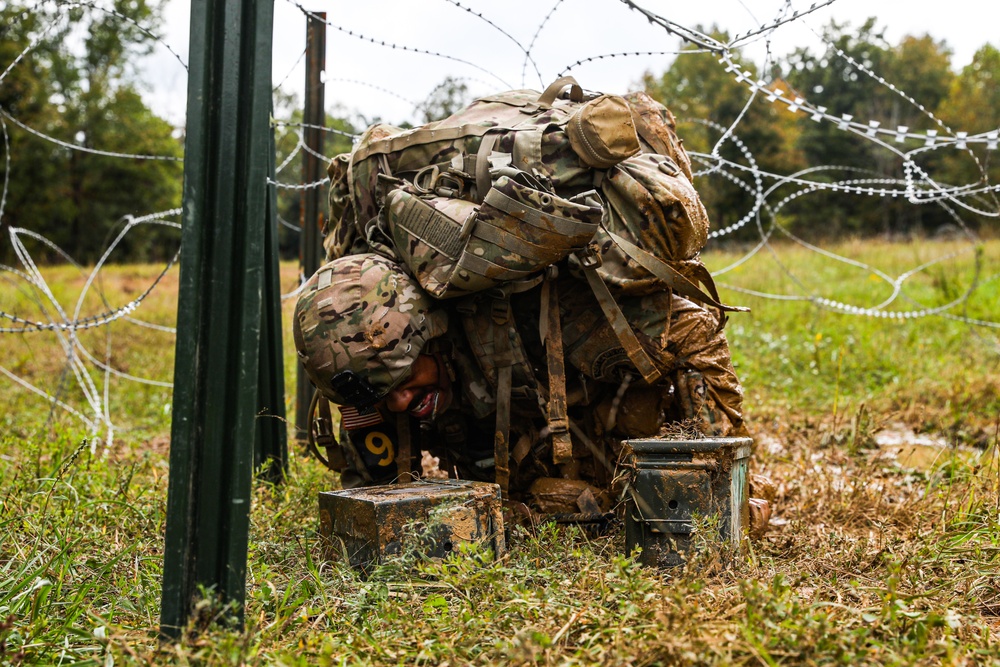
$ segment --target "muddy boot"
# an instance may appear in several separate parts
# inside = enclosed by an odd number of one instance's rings
[[[751,474],[749,478],[749,491],[750,526],[749,531],[751,539],[761,539],[767,531],[777,493],[776,486],[769,478],[758,474]]]

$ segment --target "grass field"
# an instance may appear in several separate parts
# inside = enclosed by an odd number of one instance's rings
[[[846,315],[808,301],[767,299],[723,287],[726,300],[751,306],[753,313],[733,316],[727,331],[746,390],[750,430],[758,441],[752,467],[778,483],[776,513],[769,534],[737,556],[709,548],[683,571],[658,572],[640,567],[625,555],[622,534],[590,539],[571,528],[516,534],[508,557],[484,566],[475,552],[432,563],[408,557],[381,567],[365,581],[339,564],[321,561],[317,538],[316,492],[336,487],[336,477],[296,451],[287,485],[257,487],[253,505],[245,632],[213,627],[171,647],[157,642],[171,390],[89,369],[101,411],[105,395],[115,437],[95,439],[80,419],[51,406],[7,377],[0,377],[5,406],[0,429],[0,664],[583,664],[1000,665],[1000,387],[998,330],[944,318]],[[845,264],[793,246],[775,246],[734,267],[739,253],[713,253],[705,258],[723,286],[795,297],[807,293],[860,308],[876,307],[893,294],[891,278],[965,246],[940,242],[893,243],[847,242],[835,250],[885,273]],[[907,279],[889,309],[920,312],[961,298],[980,266],[978,290],[950,314],[1000,321],[1000,291],[990,278],[1000,272],[1000,242],[988,242],[979,253],[963,252]],[[99,421],[54,334],[0,334],[0,366],[67,402],[88,419]],[[120,320],[109,327],[79,333],[84,348],[120,372],[169,383],[173,361],[172,334]],[[161,267],[113,267],[101,275],[104,292],[112,308],[130,302],[154,280]],[[175,321],[176,269],[132,316],[167,327]],[[72,309],[84,280],[74,268],[43,269],[56,297]],[[3,287],[0,308],[36,320],[42,313],[29,292]],[[95,297],[83,300],[82,314],[99,313],[108,307]],[[292,386],[293,354],[286,340],[288,386]],[[295,284],[294,267],[286,266],[284,284]],[[201,619],[220,613],[205,602]]]

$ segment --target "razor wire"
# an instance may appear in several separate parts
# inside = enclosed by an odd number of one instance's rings
[[[756,226],[758,239],[735,259],[712,274],[722,278],[767,252],[796,293],[769,293],[719,281],[720,286],[755,298],[807,302],[819,309],[851,316],[903,321],[937,317],[984,329],[999,330],[1000,322],[972,317],[961,311],[978,288],[995,283],[1000,274],[985,275],[978,241],[963,216],[994,219],[1000,216],[994,206],[1000,183],[941,183],[917,159],[944,149],[966,151],[983,171],[974,148],[997,152],[1000,129],[974,133],[949,127],[918,100],[863,63],[830,44],[831,52],[927,116],[937,129],[914,130],[907,126],[883,127],[880,120],[833,113],[817,100],[759,76],[736,58],[742,48],[756,40],[769,40],[780,29],[833,4],[834,0],[814,2],[806,9],[796,9],[786,0],[773,19],[722,42],[696,28],[666,18],[631,0],[619,0],[631,14],[687,44],[681,48],[665,48],[662,42],[627,50],[591,53],[549,70],[536,51],[547,39],[558,40],[563,0],[546,5],[538,22],[522,21],[516,29],[502,27],[500,10],[478,11],[457,0],[444,2],[519,48],[522,86],[529,63],[544,86],[543,68],[563,75],[606,60],[628,61],[649,56],[682,58],[701,53],[713,53],[719,68],[744,87],[747,97],[743,110],[728,126],[697,118],[685,119],[687,125],[702,125],[719,134],[709,153],[691,152],[698,189],[720,179],[747,193],[752,204],[733,222],[709,233],[712,242],[726,241],[739,231]],[[13,149],[11,132],[28,134],[65,151],[87,153],[117,160],[183,160],[174,156],[107,150],[68,141],[39,126],[33,126],[0,107],[5,169],[0,204],[0,218],[20,266],[0,266],[0,274],[40,315],[36,317],[0,309],[0,336],[20,335],[26,345],[42,336],[51,336],[63,359],[59,376],[49,387],[1,364],[0,375],[50,406],[50,420],[59,412],[72,416],[111,447],[118,421],[112,413],[112,381],[170,389],[170,379],[140,377],[117,365],[113,354],[123,326],[136,326],[172,337],[175,327],[139,318],[146,300],[159,289],[180,258],[179,248],[134,299],[123,305],[112,304],[100,284],[103,269],[126,238],[156,224],[179,229],[180,208],[129,217],[92,268],[75,262],[72,249],[64,249],[28,227],[4,225]],[[781,222],[781,212],[792,203],[823,192],[846,197],[880,197],[942,208],[965,235],[967,244],[896,274],[805,240]],[[757,100],[870,142],[902,160],[902,177],[892,179],[863,168],[834,165],[811,166],[788,175],[763,170],[740,132],[743,115]],[[868,303],[852,303],[817,288],[784,261],[774,239],[779,238],[874,278],[889,291]],[[360,30],[327,19],[328,28],[355,40],[408,57],[431,57],[435,62],[471,68],[508,88],[506,73],[493,70],[485,53],[447,53],[380,37],[377,25]],[[281,193],[295,194],[328,186],[330,178],[303,184],[288,169],[305,155],[330,160],[306,145],[302,130],[309,127],[357,141],[358,133],[273,118],[272,129],[294,134],[294,144],[286,150],[267,185]],[[918,275],[974,253],[973,276],[963,290],[945,303],[921,303],[906,288]],[[30,250],[28,242],[39,245],[76,270],[83,282],[74,303],[67,306]],[[408,104],[414,113],[424,110],[444,83],[429,89],[421,102],[379,81],[350,76],[348,67],[344,76],[326,77],[325,84],[343,84],[375,91]],[[144,26],[97,2],[42,3],[63,13],[77,6],[107,12],[132,24],[168,51],[186,72],[188,66],[176,50]],[[0,73],[0,84],[43,43],[55,24],[46,26]],[[303,65],[304,49],[272,89],[279,93]],[[453,82],[472,81],[482,88],[496,87],[483,79],[442,71]],[[83,338],[90,331],[104,334],[103,351]],[[278,215],[277,224],[295,235],[302,228]],[[729,142],[736,148],[737,159],[724,158],[720,150]],[[303,16],[316,16],[297,1],[287,0]],[[283,300],[294,299],[304,286],[302,280]],[[95,294],[101,306],[90,313]]]

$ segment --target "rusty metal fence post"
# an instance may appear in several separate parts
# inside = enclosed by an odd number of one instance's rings
[[[324,178],[326,162],[322,159],[325,130],[324,78],[326,45],[326,13],[307,13],[307,27],[305,101],[303,120],[303,135],[304,143],[302,180],[306,184],[316,183]],[[324,222],[323,189],[318,187],[304,189],[302,197],[300,226],[302,230],[300,249],[300,258],[302,274],[306,280],[319,268],[322,256],[321,232]],[[308,427],[308,411],[313,388],[300,363],[297,368],[296,434],[300,438],[305,438]]]

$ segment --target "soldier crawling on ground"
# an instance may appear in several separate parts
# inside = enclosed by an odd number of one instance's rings
[[[543,93],[514,91],[481,100],[448,120],[406,132],[384,126],[370,127],[351,155],[336,158],[330,168],[333,229],[327,240],[329,262],[307,281],[295,310],[295,346],[308,375],[324,398],[342,407],[340,439],[327,449],[345,487],[387,483],[417,474],[417,453],[430,450],[453,477],[498,482],[505,497],[541,513],[605,513],[616,503],[616,469],[624,439],[654,436],[687,424],[709,435],[744,435],[741,390],[722,329],[726,312],[697,254],[707,237],[707,216],[691,184],[690,164],[674,132],[670,112],[644,94],[587,96],[571,81],[559,81]],[[570,85],[568,100],[556,95]]]

